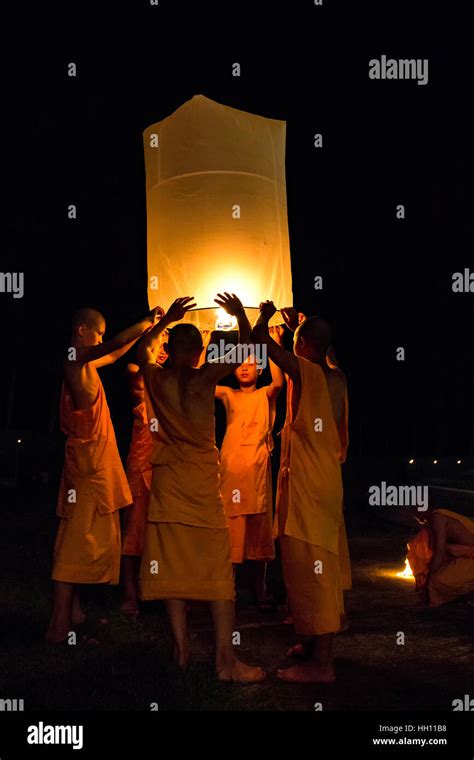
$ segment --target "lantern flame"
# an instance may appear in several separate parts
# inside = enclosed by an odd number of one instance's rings
[[[397,576],[395,577],[406,578],[410,578],[408,579],[414,578],[408,559],[405,560],[405,565],[404,570],[399,572],[395,574]]]
[[[229,330],[236,329],[237,325],[237,320],[235,316],[229,315],[221,306],[215,310],[216,316],[215,329],[220,330]]]

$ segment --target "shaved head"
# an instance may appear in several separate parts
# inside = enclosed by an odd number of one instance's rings
[[[310,317],[299,325],[295,333],[295,340],[301,340],[317,353],[323,353],[325,356],[332,342],[331,330],[328,323],[323,319],[319,317]]]
[[[170,329],[167,342],[168,344],[168,350],[171,357],[178,355],[189,355],[201,352],[203,345],[202,337],[198,328],[191,324],[181,323]]]
[[[304,320],[297,328],[294,334],[294,353],[296,355],[322,365],[327,366],[326,361],[326,355],[332,341],[331,330],[327,322],[320,317],[315,316]]]
[[[102,342],[106,327],[105,317],[97,310],[89,307],[79,308],[73,315],[72,324],[72,337],[73,341],[77,341],[76,345],[89,346],[94,346]]]
[[[105,323],[105,319],[99,311],[90,307],[83,307],[76,310],[73,315],[72,322],[72,327],[78,329],[81,325],[85,325],[89,328],[95,327],[102,322]]]

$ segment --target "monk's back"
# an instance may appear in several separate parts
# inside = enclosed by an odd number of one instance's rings
[[[338,429],[339,430],[344,421],[346,392],[347,388],[344,373],[339,369],[324,368],[324,372],[327,382],[328,389],[331,400],[335,422]]]
[[[214,403],[215,383],[211,383],[204,378],[201,370],[187,367],[169,367],[156,372],[156,377],[161,398],[180,414],[186,416],[190,422],[199,423],[205,423],[214,419]]]
[[[471,531],[466,528],[455,516],[451,517],[441,512],[434,512],[433,516],[437,516],[438,520],[442,520],[445,522],[446,530],[446,543],[467,546],[474,546],[474,529]]]

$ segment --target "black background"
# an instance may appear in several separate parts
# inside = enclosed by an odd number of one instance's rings
[[[0,293],[3,370],[1,374],[0,428],[6,426],[12,368],[17,368],[10,428],[56,432],[60,379],[57,360],[68,340],[70,315],[77,306],[93,305],[106,315],[108,336],[142,316],[147,309],[145,188],[142,132],[197,93],[237,109],[287,121],[286,165],[294,302],[303,312],[322,314],[333,324],[337,356],[348,377],[351,403],[351,450],[362,456],[467,456],[473,445],[472,391],[474,376],[472,343],[473,293],[452,293],[452,274],[473,264],[466,158],[472,138],[468,56],[469,23],[461,2],[328,2],[317,8],[311,0],[287,2],[185,2],[161,0],[157,8],[138,0],[121,3],[23,5],[4,29],[5,179],[8,241],[1,253],[1,271],[25,271],[25,295],[22,300]],[[368,78],[368,61],[383,54],[395,58],[429,58],[429,83],[424,87],[412,81],[373,81]],[[119,438],[131,420],[122,362],[102,373]],[[77,204],[78,220],[67,220],[67,206]],[[324,291],[313,290],[314,275],[324,276]],[[314,133],[323,133],[324,149],[313,148]],[[405,204],[406,220],[395,219],[396,204]],[[67,63],[77,63],[78,77],[67,77]],[[396,347],[405,346],[406,362],[396,361]],[[242,64],[241,78],[231,76],[234,61]]]

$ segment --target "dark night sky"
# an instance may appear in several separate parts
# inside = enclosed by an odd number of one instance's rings
[[[2,251],[0,271],[25,271],[26,291],[22,301],[0,293],[5,367],[1,379],[0,427],[5,425],[11,366],[18,367],[12,426],[47,431],[58,388],[53,368],[68,333],[68,321],[75,306],[93,305],[106,313],[109,335],[138,318],[146,309],[146,245],[143,131],[197,93],[239,109],[287,121],[287,187],[295,305],[305,312],[325,315],[334,327],[336,351],[350,385],[352,447],[363,453],[419,454],[466,455],[472,442],[474,368],[472,334],[474,294],[452,294],[451,275],[473,264],[466,156],[473,135],[469,129],[468,28],[459,3],[407,2],[325,2],[321,9],[310,0],[294,2],[185,3],[161,0],[158,8],[130,0],[122,5],[97,2],[89,13],[69,2],[27,12],[10,24],[4,120],[7,126],[8,246]],[[368,80],[368,61],[384,53],[395,58],[429,58],[429,84]],[[103,373],[113,415],[119,427],[124,416],[124,379],[119,367]],[[67,221],[67,204],[77,203],[79,219]],[[395,220],[395,204],[406,204],[406,220]],[[314,150],[313,133],[323,133],[324,149]],[[69,61],[77,62],[78,78],[66,77]],[[324,276],[324,292],[312,289],[316,274]],[[406,347],[406,362],[395,361],[396,346]],[[231,64],[241,62],[242,77],[231,77]]]

